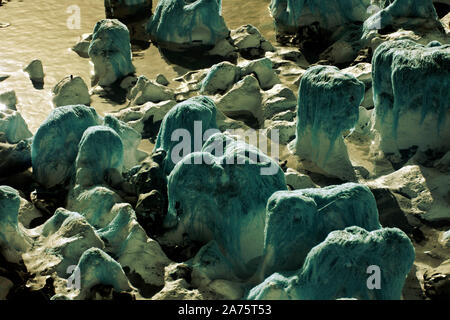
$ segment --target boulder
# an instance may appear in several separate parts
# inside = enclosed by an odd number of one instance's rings
[[[245,118],[251,116],[259,127],[262,122],[262,107],[261,109],[262,95],[257,79],[253,75],[248,75],[238,82],[225,94],[218,99],[217,104],[217,108],[227,116],[233,118]]]
[[[282,299],[305,300],[333,300],[341,298],[351,297],[360,300],[401,300],[402,291],[406,278],[413,264],[415,257],[414,248],[409,238],[401,230],[394,228],[388,228],[376,230],[370,232],[359,227],[353,226],[342,230],[331,232],[324,241],[313,248],[309,253],[302,268],[294,273],[276,273],[269,277],[262,283],[252,289],[248,295],[247,299]]]
[[[308,175],[304,174],[302,174],[291,168],[288,168],[286,172],[285,173],[285,177],[287,185],[292,187],[293,189],[298,190],[296,189],[316,188],[317,186],[311,179]]]
[[[32,159],[33,173],[35,180],[45,187],[49,188],[66,182],[74,176],[75,172],[75,162],[78,152],[78,145],[85,130],[89,127],[100,124],[101,120],[94,109],[83,105],[77,105],[73,106],[64,106],[53,110],[45,121],[39,128],[33,138],[31,154]]]
[[[209,98],[205,96],[196,96],[180,103],[173,107],[164,117],[155,144],[154,151],[161,149],[165,151],[166,155],[163,167],[167,175],[171,172],[176,163],[189,153],[196,151],[200,151],[204,141],[208,138],[212,131],[217,132],[216,115],[216,107],[213,101]]]
[[[117,133],[111,128],[103,126],[92,126],[85,130],[79,143],[78,152],[75,162],[76,172],[75,184],[85,187],[99,185],[104,183],[107,176],[108,171],[115,170],[121,175],[124,156],[124,149],[122,141]]]
[[[193,152],[186,156],[175,166],[168,179],[169,208],[165,221],[165,226],[174,228],[171,232],[173,241],[177,244],[186,237],[193,241],[199,241],[205,243],[215,240],[231,263],[235,274],[239,277],[244,278],[248,277],[256,271],[257,262],[262,255],[264,231],[266,218],[265,207],[267,200],[271,194],[278,190],[286,190],[286,184],[283,172],[276,162],[263,153],[259,149],[225,134],[218,133],[211,136],[205,143],[201,152]]]
[[[203,94],[213,95],[217,93],[221,94],[228,91],[240,76],[240,72],[239,68],[235,65],[228,62],[222,62],[212,66],[203,80],[200,92]]]
[[[277,84],[281,82],[277,75],[273,67],[272,61],[268,58],[262,58],[256,60],[250,61],[242,64],[241,69],[241,75],[244,76],[254,74],[259,83],[260,87],[264,90],[270,89]]]
[[[344,131],[348,130],[354,127],[358,120],[359,112],[358,108],[364,96],[364,84],[353,76],[349,74],[341,72],[338,68],[330,66],[316,66],[308,69],[302,78],[299,87],[297,117],[297,134],[295,142],[291,146],[299,157],[311,161],[327,174],[335,176],[345,180],[354,180],[355,176],[342,135]]]
[[[133,290],[133,288],[129,282],[120,264],[102,250],[97,248],[91,248],[86,250],[81,257],[75,270],[78,270],[81,284],[81,289],[76,298],[82,300],[90,297],[90,289],[99,284],[112,286],[115,291],[120,292]]]
[[[20,113],[14,110],[8,109],[0,110],[0,142],[6,142],[11,144],[15,144],[22,140],[32,137],[32,134],[29,129],[25,121]]]
[[[96,23],[93,32],[92,40],[88,50],[89,57],[94,65],[94,71],[95,77],[100,86],[108,86],[135,72],[135,69],[132,63],[132,56],[129,31],[125,25],[119,21],[114,19],[104,19]]]
[[[16,110],[17,99],[16,94],[14,90],[11,90],[0,93],[0,105],[2,105],[6,106],[7,109]],[[5,109],[0,106],[0,110]]]
[[[221,14],[221,1],[215,0],[163,0],[159,1],[154,14],[151,18],[147,26],[147,31],[149,32],[151,40],[161,46],[167,47],[171,49],[186,49],[194,47],[212,47],[221,40],[224,39],[229,35],[229,31]]]
[[[137,80],[136,84],[130,91],[127,97],[130,101],[130,105],[141,105],[147,102],[151,102],[158,103],[162,101],[169,100],[174,100],[175,97],[173,91],[165,86],[157,83],[157,82],[150,80],[144,76],[140,76]]]
[[[17,173],[22,172],[31,167],[31,144],[28,140],[23,140],[16,144],[2,143],[0,141],[0,176],[4,176],[3,177]]]
[[[28,73],[31,81],[35,83],[42,84],[44,83],[44,73],[42,64],[41,60],[36,59],[29,63],[24,69],[24,71]]]
[[[297,105],[297,100],[292,90],[285,86],[281,84],[276,84],[269,90],[265,91],[263,97],[262,106],[264,114],[264,119],[270,119],[276,114],[290,110],[295,110]]]
[[[274,272],[287,271],[294,271],[301,268],[306,257],[312,248],[324,240],[330,232],[337,230],[343,230],[347,227],[358,226],[366,230],[371,231],[381,228],[378,218],[378,212],[374,196],[367,187],[357,184],[349,183],[341,185],[322,188],[306,189],[291,191],[278,191],[271,196],[267,203],[267,217],[264,244],[264,256],[257,276],[260,281]]]
[[[54,86],[53,91],[53,102],[56,107],[67,105],[75,105],[79,104],[86,105],[90,105],[90,100],[91,102],[89,91],[87,85],[81,77],[71,75],[64,78]]]
[[[41,232],[32,249],[23,255],[25,264],[28,270],[38,276],[44,276],[56,272],[59,277],[66,278],[70,267],[76,265],[82,254],[89,248],[104,248],[104,243],[96,233],[94,229],[82,215],[62,208],[58,208],[52,217],[45,222],[40,228]]]
[[[31,247],[32,240],[24,233],[23,226],[19,225],[18,216],[20,204],[20,197],[18,191],[8,186],[0,186],[0,237],[0,252],[7,261],[17,263],[22,260],[22,254]]]
[[[379,148],[386,154],[399,155],[400,150],[405,150],[414,146],[424,152],[430,149],[438,151],[448,151],[450,147],[450,83],[447,76],[450,71],[450,45],[441,45],[437,43],[430,43],[427,47],[410,40],[386,41],[378,47],[373,56],[373,90],[375,109],[375,117],[373,129],[377,137],[374,147]]]
[[[351,23],[362,23],[370,14],[369,8],[372,1],[368,0],[344,0],[340,1],[328,0],[322,0],[311,2],[300,0],[272,0],[269,7],[270,12],[275,21],[275,25],[278,33],[283,34],[287,33],[290,34],[296,33],[300,27],[315,25],[319,28],[331,33],[335,31],[340,26]]]

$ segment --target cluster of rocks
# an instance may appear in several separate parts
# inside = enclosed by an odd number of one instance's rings
[[[14,91],[0,94],[0,175],[10,175],[32,168],[32,180],[43,191],[63,190],[61,204],[44,217],[29,200],[33,198],[10,186],[0,186],[0,263],[21,265],[34,277],[29,286],[34,291],[45,291],[53,299],[112,299],[125,296],[129,298],[322,299],[399,299],[417,255],[413,242],[421,242],[420,223],[448,225],[449,128],[449,47],[436,41],[423,45],[411,40],[395,40],[398,28],[426,29],[445,35],[431,1],[375,1],[363,0],[302,2],[273,0],[270,6],[279,34],[302,36],[301,50],[275,48],[251,24],[230,31],[221,15],[221,1],[162,0],[151,16],[151,1],[143,0],[124,5],[116,1],[105,1],[107,18],[96,23],[93,33],[73,47],[80,55],[92,59],[96,81],[101,87],[119,87],[126,92],[127,107],[102,117],[90,106],[92,93],[81,77],[71,75],[61,80],[53,89],[54,109],[33,136],[16,107],[17,101]],[[181,83],[177,89],[161,74],[155,79],[135,75],[130,42],[146,34],[158,46],[172,50],[200,49],[209,54],[240,60],[219,62],[210,68],[190,72],[174,80]],[[389,159],[397,168],[391,168],[388,174],[366,173],[352,163],[348,143],[357,139],[369,144],[367,151]],[[251,143],[227,129],[257,129],[297,159],[301,167],[266,154],[257,143]],[[431,298],[448,297],[448,260],[438,268],[423,273],[424,293]],[[308,37],[322,35],[332,44],[318,56],[322,62],[312,66],[307,63]],[[34,83],[43,83],[43,65],[36,59],[25,69]],[[6,297],[18,285],[0,272],[0,297]],[[365,47],[373,49],[373,59],[362,63],[354,55]],[[151,155],[137,149],[143,138],[155,143]],[[370,272],[383,272],[375,291],[367,282]],[[448,248],[449,231],[441,231],[438,245]],[[332,65],[349,64],[354,61],[360,62],[342,69]],[[417,153],[413,158],[403,159],[413,148]],[[382,9],[377,13],[368,9],[375,4]]]

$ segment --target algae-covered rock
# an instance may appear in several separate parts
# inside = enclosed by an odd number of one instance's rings
[[[234,272],[240,277],[246,278],[255,272],[257,263],[263,251],[264,231],[266,218],[265,207],[267,200],[275,191],[286,190],[284,173],[275,161],[264,154],[257,148],[224,134],[216,133],[203,145],[203,152],[194,152],[183,158],[174,168],[168,179],[169,208],[165,223],[169,227],[177,227],[174,232],[180,242],[184,235],[195,241],[207,242],[215,239],[233,266]]]
[[[121,173],[123,164],[124,152],[122,141],[117,133],[111,128],[103,126],[93,126],[86,129],[80,141],[78,153],[75,163],[76,167],[76,178],[75,183],[84,186],[89,186],[101,184],[105,182],[105,177],[108,170],[116,170]]]
[[[229,31],[221,14],[221,0],[163,0],[159,1],[154,14],[147,25],[147,29],[150,35],[151,39],[161,45],[171,48],[181,48],[186,49],[190,47],[205,46],[213,46],[221,40],[228,36]]]
[[[354,173],[342,135],[344,131],[352,129],[357,122],[359,114],[359,106],[364,96],[364,84],[353,76],[342,72],[337,67],[327,66],[316,66],[308,69],[302,77],[299,88],[297,116],[297,135],[293,146],[297,155],[312,162],[327,173],[345,180],[354,180]]]
[[[252,289],[247,296],[248,299],[258,299],[331,300],[349,297],[365,300],[400,300],[403,286],[415,259],[414,248],[409,238],[401,230],[394,228],[381,229],[370,232],[359,227],[354,226],[342,230],[331,232],[325,240],[313,248],[309,253],[302,268],[294,273],[276,273],[269,277],[262,283]]]
[[[112,84],[130,74],[134,73],[135,69],[132,63],[132,56],[129,31],[125,25],[116,19],[103,19],[95,25],[93,32],[92,40],[89,47],[88,53],[94,65],[94,70],[95,76],[100,86],[107,86]]]
[[[409,149],[415,145],[421,152],[430,149],[446,151],[450,148],[450,81],[448,75],[450,71],[450,46],[437,43],[430,43],[427,47],[410,40],[386,41],[378,47],[374,54],[372,75],[373,79],[373,92],[375,108],[375,122],[373,127],[379,136],[379,148],[386,154],[392,153],[399,154],[399,150]]]
[[[75,162],[78,152],[78,145],[84,132],[88,127],[100,124],[101,120],[94,109],[83,105],[76,105],[74,106],[64,106],[53,110],[45,121],[39,128],[33,138],[31,154],[32,158],[33,174],[36,181],[48,188],[56,185],[63,184],[75,174]]]
[[[164,163],[165,174],[169,174],[177,162],[184,156],[192,152],[201,150],[204,141],[210,136],[209,129],[214,129],[217,133],[216,114],[216,107],[213,101],[209,98],[205,96],[196,96],[180,103],[173,107],[165,116],[162,122],[155,144],[154,150],[163,149],[166,153],[166,157]]]
[[[19,224],[18,215],[20,204],[20,197],[18,191],[8,186],[0,186],[0,253],[4,256],[7,261],[17,263],[22,259],[21,256],[31,245],[31,239],[23,232],[22,228]]]
[[[297,270],[302,266],[305,258],[312,248],[324,240],[330,232],[352,226],[358,226],[369,231],[381,229],[375,198],[367,186],[351,183],[342,185],[291,191],[278,191],[271,196],[267,203],[267,219],[265,232],[264,257],[260,270],[261,274],[259,276],[263,278],[275,272]]]

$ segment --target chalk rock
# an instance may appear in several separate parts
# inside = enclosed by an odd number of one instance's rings
[[[222,62],[211,67],[208,73],[202,82],[202,86],[200,92],[203,94],[208,94],[213,95],[217,93],[222,93],[227,92],[240,76],[240,71],[235,65],[228,62]]]
[[[311,2],[307,2],[303,0],[272,0],[269,7],[271,14],[275,21],[277,32],[282,34],[287,33],[296,33],[300,27],[315,25],[319,28],[329,32],[333,32],[339,27],[348,23],[362,22],[370,15],[370,11],[367,10],[371,4],[371,0],[344,0],[340,1],[326,0],[322,0]]]
[[[245,116],[250,116],[254,118],[258,124],[262,124],[262,107],[261,109],[262,96],[260,88],[257,80],[254,76],[248,75],[238,82],[224,95],[217,100],[217,108],[227,116],[233,118]]]
[[[103,249],[104,245],[103,241],[99,238],[94,229],[83,216],[75,212],[69,211],[63,208],[58,208],[52,217],[39,227],[41,233],[34,244],[32,250],[23,255],[25,264],[29,270],[38,275],[45,275],[55,272],[61,277],[66,278],[68,273],[69,267],[77,264],[83,252],[92,247]]]
[[[160,287],[164,287],[164,268],[171,263],[157,242],[148,237],[143,229],[137,224],[135,224],[127,237],[124,241],[118,254],[118,261],[128,274],[133,275],[137,275],[141,277],[145,285]]]
[[[144,76],[140,76],[137,81],[135,86],[131,89],[127,97],[132,105],[141,105],[147,102],[152,102],[156,103],[167,100],[174,100],[174,94],[172,90],[163,85],[161,85],[154,81],[150,80]]]
[[[88,50],[92,39],[92,34],[90,33],[88,34],[83,34],[81,37],[80,41],[75,44],[72,48],[73,51],[77,53],[80,57],[87,58],[89,58]]]
[[[287,145],[291,141],[295,139],[296,135],[296,123],[287,121],[272,121],[270,125],[266,130],[266,134],[268,138],[275,142],[283,145]]]
[[[101,120],[94,109],[83,105],[76,105],[74,106],[64,106],[53,110],[45,121],[39,128],[33,138],[31,155],[32,159],[33,173],[35,180],[45,187],[49,188],[59,184],[63,184],[75,174],[75,168],[74,164],[78,153],[78,145],[84,132],[88,127],[100,124]]]
[[[295,271],[301,267],[307,255],[313,247],[323,241],[329,233],[335,230],[341,230],[351,226],[358,226],[370,231],[382,228],[378,219],[378,212],[374,196],[366,186],[351,183],[338,186],[331,186],[323,188],[276,192],[269,199],[267,203],[267,218],[264,245],[264,258],[260,266],[259,274],[260,280],[275,272],[284,271]]]
[[[168,100],[166,101],[162,101],[158,103],[148,102],[140,106],[133,106],[111,114],[128,125],[142,135],[142,139],[152,138],[155,139],[159,129],[162,120],[169,110],[177,104],[174,100]]]
[[[25,69],[24,67],[24,71],[28,73],[30,78],[33,82],[39,83],[43,83],[44,81],[44,73],[42,63],[40,60],[33,60]]]
[[[156,9],[147,26],[147,30],[152,41],[164,46],[174,49],[187,49],[191,47],[206,46],[213,46],[220,40],[224,39],[229,35],[229,31],[221,14],[221,1],[199,0],[195,1],[175,0],[163,0],[158,2]]]
[[[16,110],[17,99],[16,94],[14,90],[11,90],[0,93],[0,104],[1,106],[3,104],[7,109]],[[0,110],[2,110],[2,107],[0,106]]]
[[[200,151],[204,141],[211,135],[210,131],[218,132],[216,121],[216,107],[213,101],[209,98],[205,96],[196,96],[180,103],[173,107],[164,117],[155,144],[154,151],[161,149],[166,152],[166,157],[164,161],[164,171],[169,175],[176,163],[189,153],[196,151]],[[183,153],[180,157],[180,151]]]
[[[106,186],[95,186],[90,188],[84,188],[76,187],[69,191],[67,202],[67,209],[73,211],[78,212],[86,218],[90,225],[97,229],[104,228],[114,219],[116,212],[112,210],[115,204],[124,202],[120,196]]]
[[[285,177],[287,185],[292,187],[294,189],[316,188],[317,186],[311,179],[308,175],[304,174],[302,174],[291,168],[288,168],[286,172],[285,173]]]
[[[280,83],[280,81],[273,67],[272,61],[268,58],[260,58],[262,59],[255,60],[248,62],[244,63],[241,67],[241,75],[243,76],[251,74],[255,74],[256,79],[257,78],[261,88],[265,90],[271,89],[274,85]]]
[[[415,165],[407,165],[390,174],[380,177],[366,184],[372,189],[381,188],[387,188],[398,195],[401,200],[399,203],[402,210],[409,214],[418,215],[427,221],[439,223],[450,221],[449,211],[445,209],[449,206],[448,194],[450,187],[448,181],[450,173],[437,175],[429,170],[434,170]]]
[[[447,75],[450,71],[450,46],[432,43],[426,47],[409,40],[387,41],[378,47],[374,54],[373,61],[373,87],[375,110],[375,118],[373,129],[377,134],[376,145],[386,154],[399,154],[399,150],[408,149],[416,145],[419,151],[425,151],[429,149],[447,151],[450,147],[450,82]]]
[[[111,216],[114,216],[113,220],[105,227],[98,230],[97,229],[97,233],[101,239],[103,239],[106,245],[105,252],[112,254],[116,256],[119,252],[123,242],[124,242],[130,233],[133,227],[137,224],[136,215],[133,209],[130,204],[126,203],[120,203],[114,205],[111,210]]]
[[[297,115],[297,135],[293,147],[297,155],[312,162],[327,173],[345,180],[354,180],[354,172],[342,136],[343,132],[354,127],[357,122],[359,114],[358,107],[364,96],[364,84],[351,75],[342,72],[335,67],[327,66],[315,66],[307,70],[300,82]]]
[[[27,169],[31,167],[31,146],[30,142],[26,140],[22,140],[16,144],[2,143],[0,141],[0,176],[6,176],[25,171]]]
[[[269,119],[276,114],[289,110],[296,110],[297,100],[294,93],[287,87],[281,84],[276,84],[269,90],[265,91],[263,97],[262,106],[264,114],[264,119]]]
[[[265,203],[272,193],[278,190],[286,190],[286,184],[283,172],[276,162],[254,147],[223,133],[218,133],[211,136],[205,143],[201,152],[194,152],[184,157],[174,168],[168,179],[169,208],[165,221],[165,227],[175,227],[172,232],[176,242],[182,241],[184,234],[191,240],[205,242],[215,240],[223,250],[225,256],[232,263],[235,274],[243,278],[250,276],[256,269],[256,262],[262,254],[265,220]]]
[[[230,35],[232,39],[235,46],[237,47],[241,54],[246,55],[250,57],[259,57],[264,56],[265,51],[275,51],[275,49],[270,42],[265,39],[257,28],[252,25],[245,25],[233,30],[232,30]]]
[[[134,290],[130,284],[120,264],[99,248],[90,248],[84,252],[80,259],[76,268],[79,272],[81,285],[81,289],[76,299],[84,299],[89,297],[90,289],[97,284],[109,285],[113,287],[117,292]]]
[[[350,296],[359,300],[399,300],[407,276],[413,264],[415,257],[414,248],[409,238],[401,230],[394,228],[388,228],[376,230],[370,232],[359,227],[353,226],[342,230],[331,232],[323,242],[313,248],[309,253],[302,268],[295,273],[273,274],[262,283],[251,290],[247,298],[256,299],[333,300]]]
[[[122,141],[117,133],[111,128],[103,126],[92,126],[85,130],[79,144],[78,153],[75,163],[76,171],[76,176],[75,183],[85,187],[104,183],[106,174],[108,170],[116,170],[121,174],[124,155],[124,150]]]
[[[6,109],[4,110],[0,109],[0,141],[7,142],[11,144],[15,144],[22,140],[32,137],[32,133],[30,132],[27,125],[25,121],[20,113],[14,110]]]
[[[79,104],[86,105],[90,105],[90,97],[88,88],[86,84],[82,78],[78,76],[74,77],[71,75],[64,78],[54,86],[53,91],[53,102],[56,107],[67,105],[75,105]]]
[[[31,245],[31,240],[24,232],[18,221],[18,213],[20,205],[20,197],[18,191],[8,186],[0,186],[0,226],[1,224],[0,233],[0,243],[1,253],[7,261],[17,263],[22,260],[21,256]]]
[[[89,56],[93,63],[95,76],[100,86],[108,86],[125,77],[126,76],[134,73],[135,69],[132,63],[132,56],[129,31],[125,25],[119,21],[114,19],[104,19],[96,23],[93,32],[92,40],[88,52]]]

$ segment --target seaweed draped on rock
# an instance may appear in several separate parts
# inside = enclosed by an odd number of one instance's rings
[[[369,231],[381,228],[375,199],[368,187],[359,184],[349,183],[341,185],[315,189],[307,189],[291,191],[278,191],[271,196],[267,203],[267,218],[265,230],[264,255],[257,278],[260,282],[267,276],[275,272],[284,271],[294,271],[301,267],[307,255],[312,248],[324,240],[330,232],[352,226],[358,226]]]
[[[342,230],[331,232],[325,240],[310,251],[301,269],[294,273],[276,273],[269,277],[262,283],[252,289],[247,296],[248,299],[268,299],[329,300],[343,298],[347,298],[383,300],[399,300],[401,296],[406,277],[412,267],[415,257],[414,247],[407,235],[397,228],[386,228],[375,230],[370,232],[359,227],[353,226]]]
[[[162,121],[155,144],[154,151],[158,149],[162,149],[167,153],[164,162],[164,169],[167,175],[170,173],[175,165],[181,158],[194,151],[200,151],[204,141],[213,133],[219,132],[216,122],[216,107],[211,98],[204,96],[196,96],[180,103],[173,107],[165,116]],[[180,150],[182,154],[180,157]]]
[[[364,97],[365,88],[364,84],[352,75],[343,72],[332,66],[316,66],[308,69],[302,77],[299,88],[297,116],[297,131],[296,140],[289,146],[300,157],[310,161],[327,173],[345,180],[354,180],[354,173],[342,135],[345,131],[353,128],[358,121],[359,113],[359,106]]]
[[[132,63],[132,56],[129,31],[125,25],[118,20],[114,19],[104,19],[96,23],[93,32],[92,40],[88,50],[88,53],[94,65],[94,70],[95,76],[100,86],[107,86],[112,84],[126,76],[134,73],[135,69]]]
[[[256,270],[257,265],[263,251],[264,231],[266,217],[265,208],[267,200],[275,191],[286,190],[284,173],[275,161],[264,154],[257,148],[222,133],[216,133],[203,145],[203,151],[191,153],[176,165],[168,179],[168,188],[169,208],[165,221],[166,227],[178,227],[173,230],[176,241],[182,241],[183,235],[187,235],[189,239],[206,243],[211,240],[216,240],[219,246],[230,261],[237,276],[243,278],[251,276]],[[266,168],[268,174],[263,174]]]
[[[373,91],[375,110],[375,119],[374,128],[378,135],[380,149],[385,153],[399,154],[399,150],[408,149],[415,146],[422,151],[430,149],[448,151],[450,146],[450,45],[441,45],[435,41],[425,46],[416,43],[410,40],[399,40],[382,43],[375,52],[372,63]]]
[[[221,40],[226,38],[230,33],[221,14],[221,0],[159,0],[155,13],[150,20],[147,29],[150,34],[151,39],[161,45],[174,47],[213,46]]]

